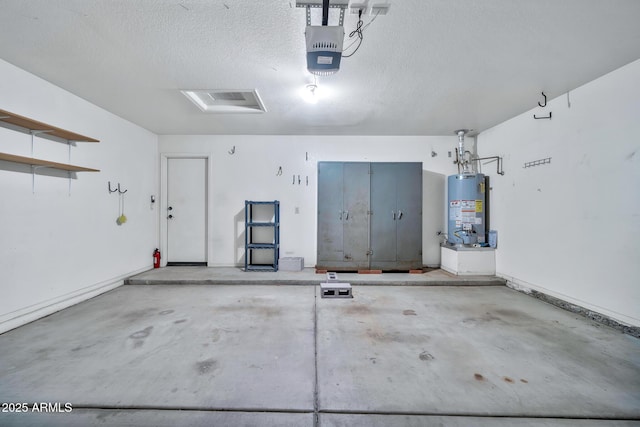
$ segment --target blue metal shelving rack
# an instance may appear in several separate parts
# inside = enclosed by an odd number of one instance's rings
[[[279,236],[280,232],[279,201],[253,201],[245,200],[245,260],[244,271],[278,271],[278,265],[280,245]],[[273,209],[272,221],[262,221],[254,219],[254,207],[260,205],[271,205]],[[263,228],[267,227],[273,229],[273,240],[270,242],[257,242],[253,240],[253,229],[257,227]],[[266,264],[253,264],[253,250],[271,250],[273,253],[272,263]]]

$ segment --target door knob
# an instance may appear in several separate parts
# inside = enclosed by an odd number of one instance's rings
[[[168,219],[173,219],[173,215],[169,214],[171,215],[168,215]]]
[[[173,209],[170,205],[168,208],[169,212],[170,211]]]

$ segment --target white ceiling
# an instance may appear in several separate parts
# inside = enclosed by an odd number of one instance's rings
[[[537,106],[543,89],[550,99],[640,58],[640,0],[392,0],[389,15],[380,16],[364,31],[364,41],[353,57],[344,59],[337,75],[318,78],[319,87],[331,95],[313,106],[304,102],[298,92],[314,78],[306,72],[304,33],[307,15],[290,0],[0,0],[0,57],[157,134],[446,135],[463,126],[481,131]],[[257,89],[268,111],[262,114],[205,114],[181,94],[180,89]],[[355,16],[346,16],[345,27],[347,34],[355,27]]]

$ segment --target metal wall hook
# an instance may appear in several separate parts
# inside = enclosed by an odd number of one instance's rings
[[[541,92],[541,93],[544,98],[544,104],[541,104],[539,101],[538,104],[539,106],[544,108],[545,106],[546,108],[547,102],[547,96],[543,93],[545,92]]]
[[[539,117],[538,118],[535,114],[533,115],[534,119],[552,119],[552,112],[550,112],[548,116]]]
[[[108,190],[110,194],[113,193],[118,192],[119,194],[123,194],[127,192],[128,190],[121,191],[120,183],[118,183],[116,188],[112,190],[110,181],[108,181]]]

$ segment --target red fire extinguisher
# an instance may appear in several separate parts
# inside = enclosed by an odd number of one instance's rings
[[[153,253],[154,264],[154,268],[160,268],[160,262],[161,256],[160,251],[156,248]]]

